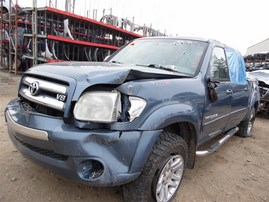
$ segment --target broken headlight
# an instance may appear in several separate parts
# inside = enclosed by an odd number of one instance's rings
[[[134,120],[135,118],[140,116],[140,115],[144,109],[146,105],[146,101],[140,98],[132,96],[130,96],[129,99],[130,103],[130,107],[128,111],[130,122]]]
[[[73,111],[75,119],[82,121],[86,121],[104,123],[109,123],[116,122],[121,112],[121,104],[120,93],[115,91],[111,92],[101,91],[98,91],[94,92],[88,92],[83,94],[79,99],[75,106]]]

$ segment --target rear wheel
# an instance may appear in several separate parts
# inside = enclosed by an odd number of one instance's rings
[[[238,136],[245,137],[251,137],[252,135],[252,131],[255,119],[256,112],[254,107],[253,107],[247,119],[243,121],[239,124],[239,130],[237,134]]]
[[[150,201],[167,202],[174,198],[179,187],[184,173],[185,166],[187,163],[187,150],[188,150],[186,142],[182,138],[175,134],[167,132],[163,132],[157,141],[147,161],[141,174],[138,179],[124,186],[124,198],[126,202],[137,201],[143,201],[145,202]]]

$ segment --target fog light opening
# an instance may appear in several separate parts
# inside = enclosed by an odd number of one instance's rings
[[[81,177],[84,179],[89,180],[93,180],[99,177],[103,174],[104,170],[104,168],[101,162],[94,160],[88,160],[81,162],[80,167],[81,165]]]

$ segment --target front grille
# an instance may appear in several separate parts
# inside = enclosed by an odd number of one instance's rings
[[[21,85],[19,91],[20,99],[31,106],[35,111],[49,115],[56,116],[62,116],[63,113],[57,113],[59,112],[63,112],[67,98],[68,90],[68,84],[62,82],[52,81],[48,79],[44,78],[35,78],[31,76],[26,76],[22,78]]]
[[[23,109],[27,112],[33,112],[40,113],[55,117],[63,117],[64,113],[64,112],[57,110],[55,110],[49,107],[37,104],[33,102],[31,102],[23,98],[22,98],[21,102],[20,102]]]
[[[61,154],[58,154],[50,150],[40,148],[29,144],[24,142],[25,141],[20,140],[14,136],[16,140],[20,142],[23,145],[29,149],[37,153],[48,157],[51,158],[63,161],[66,161],[68,158],[69,157]]]

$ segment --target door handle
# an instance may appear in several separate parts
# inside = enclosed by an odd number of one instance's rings
[[[234,92],[230,89],[228,89],[227,91],[226,89],[226,94],[232,94]]]
[[[243,90],[248,91],[249,91],[249,88],[247,87]]]

